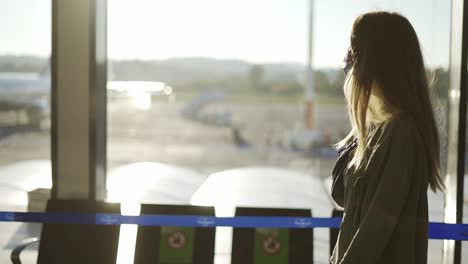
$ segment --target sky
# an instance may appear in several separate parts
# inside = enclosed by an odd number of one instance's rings
[[[307,58],[309,0],[117,0],[108,0],[108,54],[111,59],[163,59],[175,57],[211,57],[219,59],[238,59],[258,63],[271,63],[288,62],[305,63]],[[428,66],[447,66],[449,54],[450,16],[450,0],[315,0],[313,14],[313,65],[317,68],[339,67],[342,63],[343,56],[349,44],[349,36],[353,20],[360,14],[376,10],[396,11],[408,17],[418,33]],[[50,55],[51,15],[51,0],[0,0],[0,54],[27,54],[45,56]]]

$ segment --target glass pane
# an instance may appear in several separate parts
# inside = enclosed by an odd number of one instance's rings
[[[236,206],[298,208],[311,208],[314,216],[330,216],[333,206],[328,194],[329,178],[337,153],[330,147],[350,130],[342,89],[344,77],[341,69],[343,58],[349,44],[349,35],[353,21],[358,15],[371,10],[397,11],[408,17],[418,33],[424,52],[428,72],[435,72],[438,80],[435,84],[441,106],[438,110],[439,120],[445,120],[450,26],[450,2],[436,1],[352,1],[324,0],[314,1],[312,45],[312,63],[315,94],[312,105],[306,103],[307,71],[309,31],[309,1],[265,0],[137,1],[109,0],[108,49],[109,55],[108,112],[108,181],[109,199],[130,202],[215,205],[217,215],[231,216]],[[231,246],[230,229],[219,229],[216,245],[216,263],[229,263]],[[316,263],[328,263],[328,230],[315,230],[314,256]],[[430,193],[430,221],[442,221],[443,195]],[[442,249],[440,241],[430,241],[430,263],[440,263]]]
[[[51,51],[51,0],[30,1],[26,0],[12,1],[0,0],[0,36],[2,40],[0,48],[0,194],[2,198],[0,202],[0,211],[41,211],[45,209],[45,205],[51,185],[50,144],[50,74],[49,59]],[[0,223],[0,258],[5,262],[9,260],[12,249],[22,240],[29,237],[38,237],[40,233],[40,224]],[[25,250],[21,259],[27,263],[34,263],[37,255],[37,250],[34,246]]]

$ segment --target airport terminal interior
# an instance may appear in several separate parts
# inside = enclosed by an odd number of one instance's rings
[[[420,39],[427,73],[433,81],[434,105],[441,141],[442,172],[447,189],[436,194],[429,190],[429,222],[468,224],[468,175],[466,151],[466,107],[468,80],[468,2],[461,0],[126,0],[0,0],[0,207],[0,263],[80,263],[74,257],[66,261],[57,258],[66,256],[69,248],[77,255],[100,260],[92,263],[231,264],[269,264],[328,263],[337,229],[321,228],[312,229],[142,226],[129,224],[105,226],[44,224],[37,222],[8,221],[5,212],[42,213],[46,212],[186,215],[201,215],[221,217],[257,216],[331,217],[340,215],[340,209],[331,198],[331,173],[338,154],[333,146],[351,131],[343,89],[345,77],[342,69],[354,18],[366,12],[378,10],[399,12],[411,21]],[[468,264],[468,241],[429,239],[428,259],[429,264]],[[62,234],[62,242],[53,244],[53,240]]]

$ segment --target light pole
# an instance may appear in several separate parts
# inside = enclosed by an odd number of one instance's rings
[[[313,18],[314,0],[310,0],[309,5],[309,15],[308,32],[307,59],[306,78],[304,95],[305,99],[304,118],[304,125],[306,129],[310,129],[314,128],[313,116],[315,91],[315,81],[314,74],[312,66],[313,46]]]

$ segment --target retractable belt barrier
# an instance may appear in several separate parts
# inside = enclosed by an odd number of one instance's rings
[[[0,222],[22,222],[37,223],[60,224],[80,224],[103,225],[121,225],[125,224],[145,226],[168,226],[191,227],[224,227],[247,228],[339,228],[341,222],[341,218],[292,217],[253,217],[249,216],[229,217],[170,215],[147,215],[131,216],[115,214],[94,214],[72,213],[44,213],[4,212],[0,212]],[[459,224],[429,223],[429,239],[458,240],[468,241],[468,224]]]

